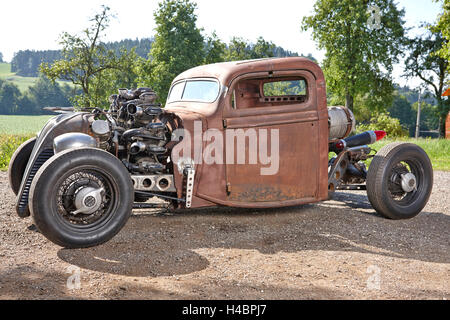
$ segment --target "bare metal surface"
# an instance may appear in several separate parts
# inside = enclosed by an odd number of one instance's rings
[[[194,187],[195,169],[192,167],[188,167],[184,170],[186,170],[186,206],[187,208],[191,208],[192,206],[192,200]]]
[[[88,187],[83,189],[77,193],[74,202],[77,210],[70,214],[76,215],[80,213],[83,214],[91,214],[101,208],[102,202],[102,194],[104,191],[103,187],[97,189],[90,187]]]
[[[344,107],[339,107],[333,106],[335,107],[328,107],[329,121],[329,140],[341,139],[345,138],[355,130],[355,118],[352,112],[348,109]]]
[[[401,177],[401,184],[403,191],[407,192],[407,193],[417,189],[417,181],[415,176],[413,173],[409,172],[410,173],[402,174]]]
[[[131,178],[133,181],[134,189],[138,191],[151,191],[156,192],[154,191],[163,192],[176,192],[176,191],[173,179],[173,175],[132,175]],[[167,186],[162,187],[160,182],[163,180],[167,182]]]
[[[54,139],[53,143],[53,147],[55,154],[59,153],[66,150],[76,148],[94,148],[98,146],[96,140],[87,134],[72,132],[70,133],[66,133],[59,136]]]

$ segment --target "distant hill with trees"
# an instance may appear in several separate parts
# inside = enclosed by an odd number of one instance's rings
[[[11,72],[12,72],[19,76],[28,77],[38,77],[40,72],[39,67],[41,63],[47,63],[52,64],[53,62],[62,58],[60,50],[20,50],[14,54],[11,64]],[[118,56],[121,50],[125,49],[127,51],[134,49],[136,54],[143,59],[147,59],[154,39],[152,38],[145,38],[141,39],[126,39],[119,41],[105,43],[105,48],[108,50],[113,50]],[[285,49],[279,46],[274,46],[273,51],[273,57],[282,57],[299,56],[299,54]],[[317,60],[309,54],[307,57],[315,61]],[[0,52],[0,62],[2,62],[3,55]]]

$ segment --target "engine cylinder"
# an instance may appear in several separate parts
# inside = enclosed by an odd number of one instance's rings
[[[341,106],[334,106],[332,107],[328,107],[329,136],[329,140],[343,139],[351,134],[355,129],[355,118],[352,112],[348,108]]]

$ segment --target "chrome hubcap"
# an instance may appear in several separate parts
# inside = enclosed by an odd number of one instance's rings
[[[401,186],[403,190],[404,191],[408,193],[413,191],[417,189],[417,181],[415,175],[412,173],[401,174]]]
[[[77,192],[74,203],[77,210],[71,213],[75,215],[79,214],[79,213],[88,215],[93,213],[100,209],[102,202],[102,194],[104,191],[103,187],[97,189],[90,187],[86,187]]]

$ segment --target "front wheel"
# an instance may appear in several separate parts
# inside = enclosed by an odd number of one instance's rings
[[[419,214],[428,202],[432,190],[433,180],[433,172],[431,162],[424,150],[415,144],[407,143],[393,143],[382,148],[375,156],[369,168],[367,179],[367,192],[369,200],[376,211],[387,218],[399,220],[400,219],[409,219]]]
[[[121,230],[131,215],[134,197],[134,191],[131,178],[128,172],[121,162],[114,156],[102,150],[90,148],[83,149],[73,149],[62,152],[49,159],[39,170],[33,180],[30,190],[30,210],[36,225],[43,235],[56,244],[68,248],[81,248],[95,246],[108,241]]]

